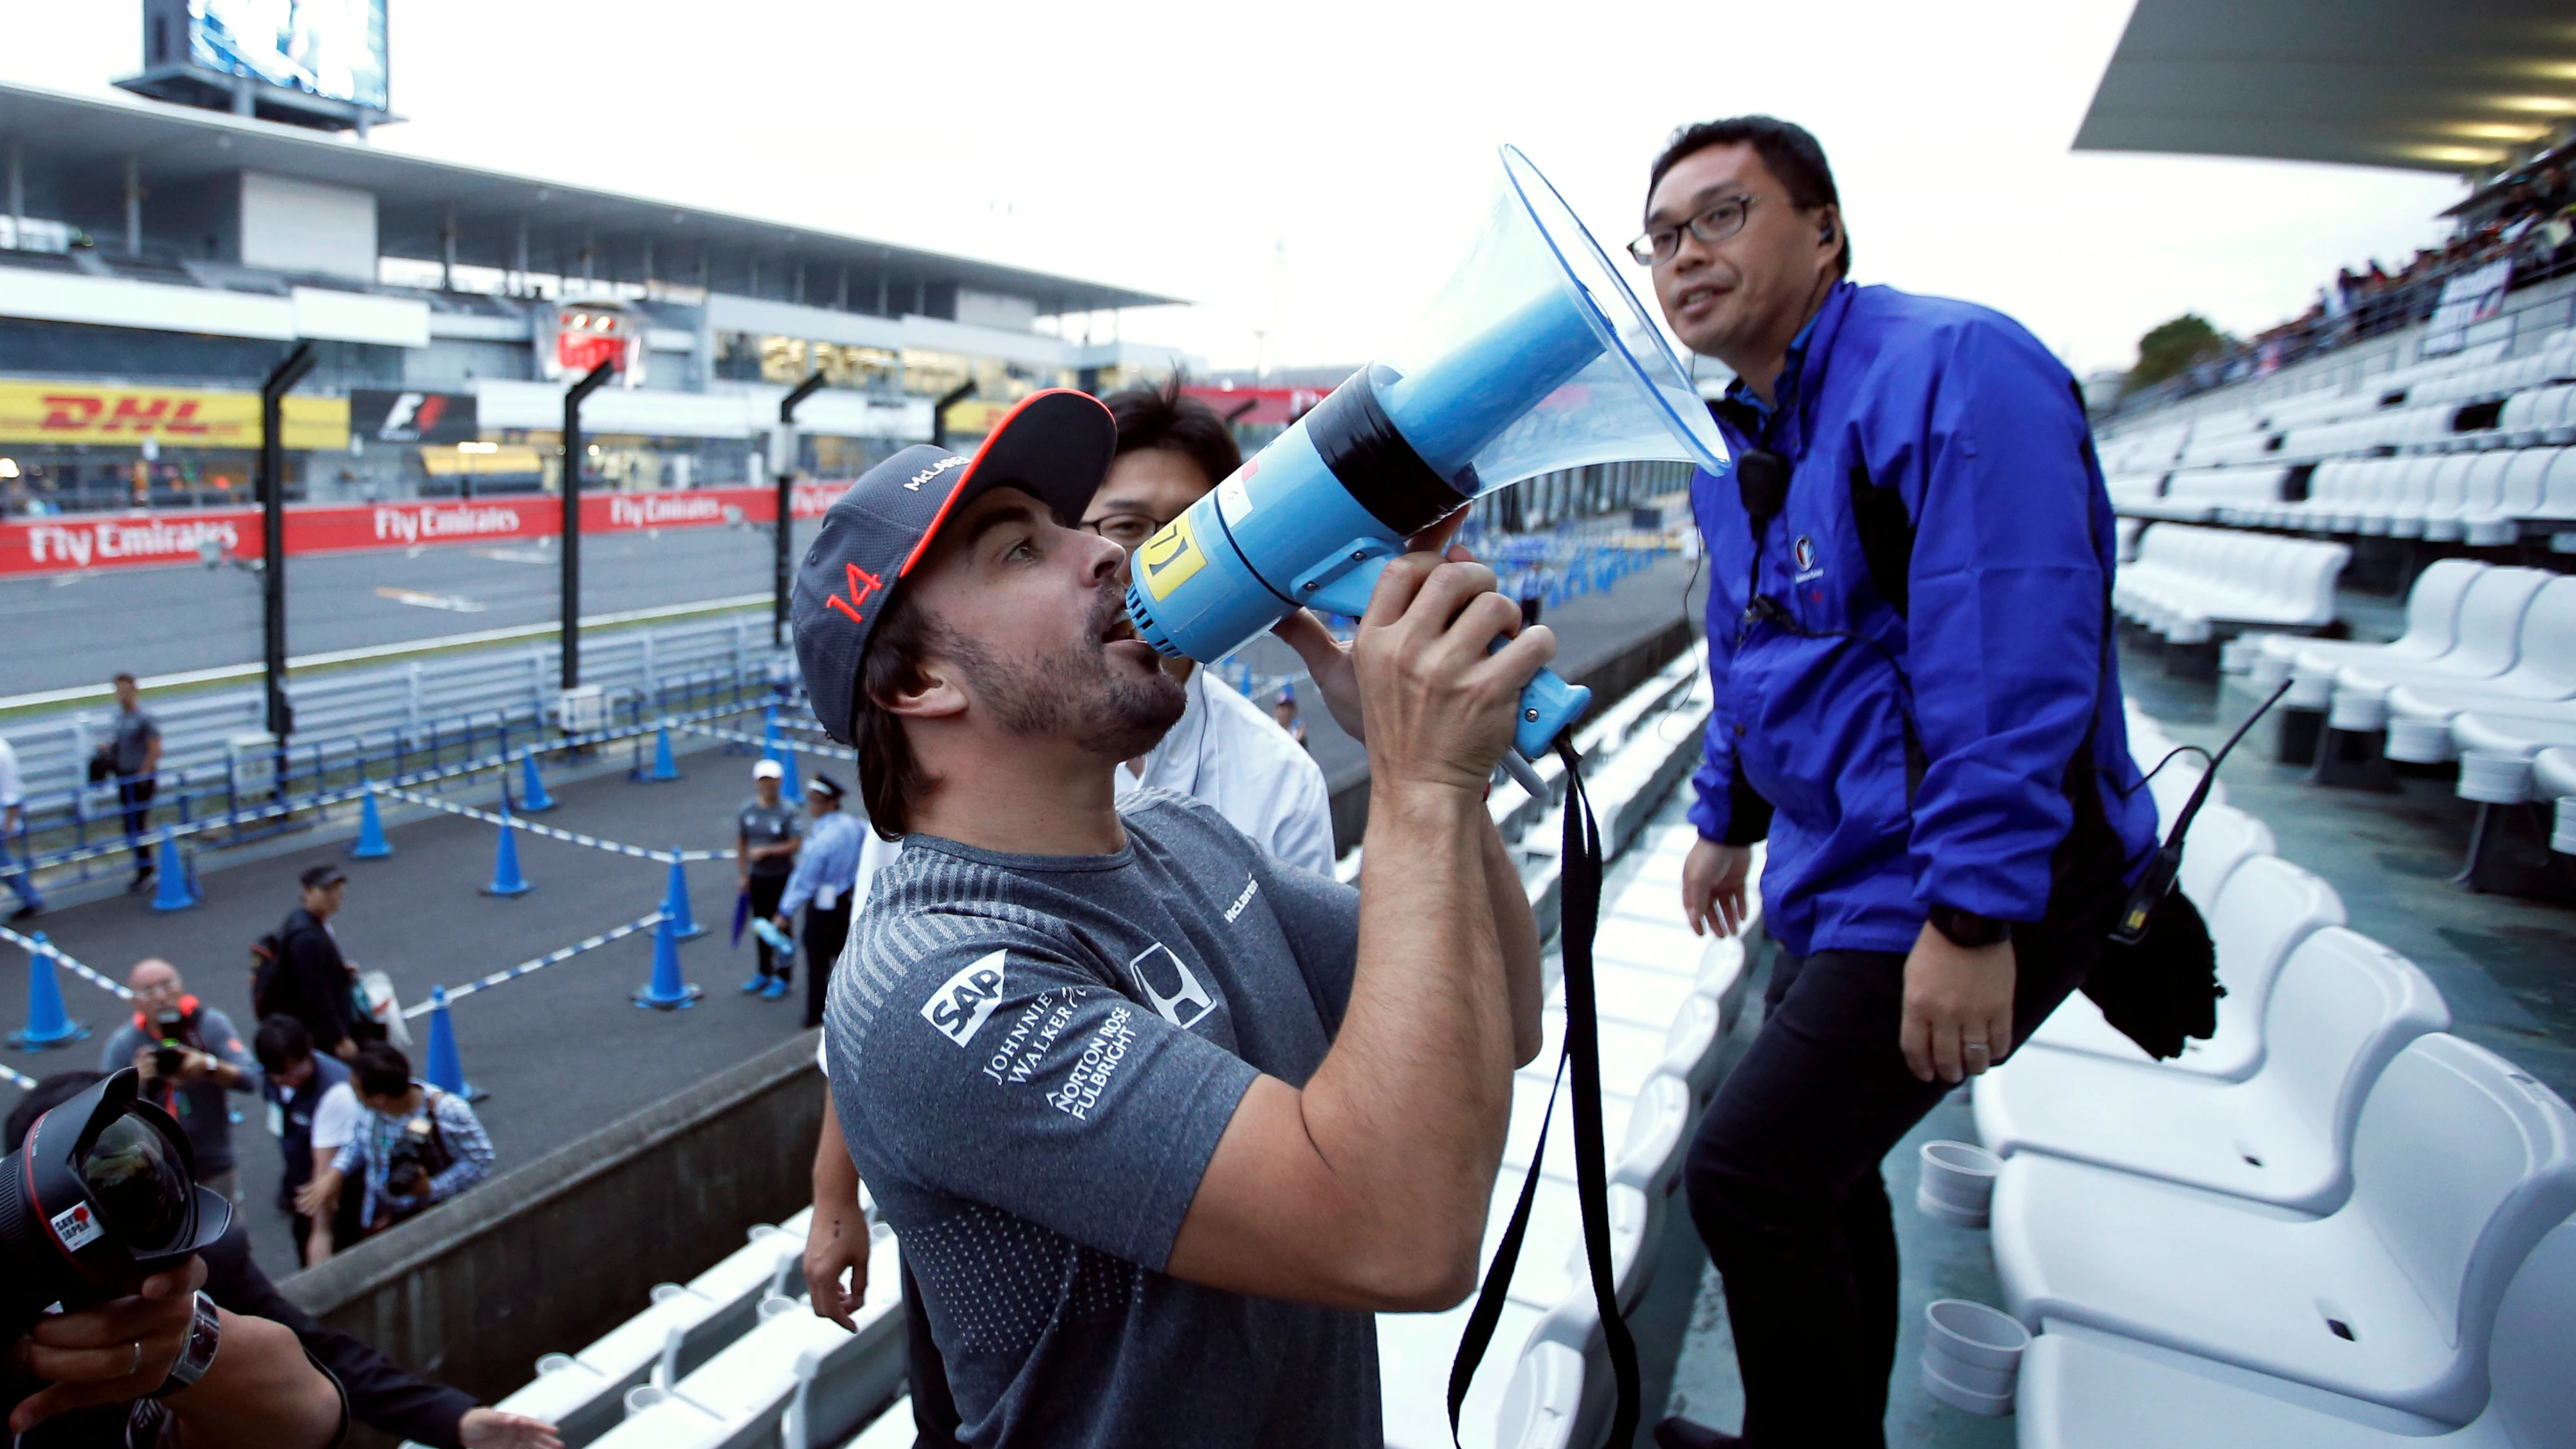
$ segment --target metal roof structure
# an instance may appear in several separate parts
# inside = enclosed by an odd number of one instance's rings
[[[952,285],[1031,298],[1041,315],[1173,304],[1181,299],[865,238],[408,155],[305,128],[207,110],[80,95],[0,82],[0,155],[13,147],[27,173],[50,175],[66,220],[105,233],[122,227],[129,163],[146,195],[247,170],[369,192],[375,197],[380,254],[441,260],[467,265],[641,281],[651,274],[743,295],[866,308],[882,285],[900,297],[918,284]]]
[[[2075,139],[2075,149],[2239,156],[2460,173],[2499,167],[2552,136],[2576,111],[2576,8],[2551,0],[2139,0]]]

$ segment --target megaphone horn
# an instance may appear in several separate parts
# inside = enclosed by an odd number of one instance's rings
[[[1352,616],[1363,613],[1383,565],[1411,537],[1488,492],[1543,473],[1600,462],[1672,458],[1723,471],[1726,447],[1669,342],[1561,196],[1517,148],[1505,146],[1491,222],[1462,265],[1398,351],[1364,368],[1137,551],[1126,605],[1140,635],[1164,654],[1214,662],[1301,606]],[[1520,756],[1535,760],[1584,712],[1591,694],[1544,670],[1525,689],[1513,741]]]

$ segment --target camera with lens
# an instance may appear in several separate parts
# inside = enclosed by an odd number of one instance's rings
[[[176,1267],[220,1237],[231,1223],[231,1203],[196,1181],[192,1147],[172,1115],[138,1096],[138,1073],[122,1069],[38,1118],[18,1153],[0,1160],[0,1353],[15,1345],[54,1304],[73,1311],[132,1294],[147,1277]],[[0,1391],[0,1408],[14,1403],[33,1388],[13,1372]]]
[[[454,1165],[455,1159],[431,1115],[425,1111],[409,1119],[388,1154],[385,1188],[387,1196],[415,1200],[425,1197],[434,1178]],[[393,1213],[398,1218],[420,1210],[415,1207]]]

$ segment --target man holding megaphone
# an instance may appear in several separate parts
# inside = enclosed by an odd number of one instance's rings
[[[1302,613],[1283,629],[1371,757],[1371,812],[1359,891],[1269,857],[1206,805],[1153,788],[1118,797],[1112,770],[1141,755],[1183,714],[1183,694],[1121,607],[1124,550],[1079,526],[1117,445],[1111,414],[1083,394],[1052,389],[1019,403],[972,458],[916,446],[874,468],[828,511],[798,574],[791,615],[816,717],[855,749],[868,817],[907,845],[879,875],[834,984],[825,1026],[835,1111],[855,1165],[904,1245],[968,1443],[1078,1445],[1375,1444],[1382,1434],[1372,1311],[1443,1309],[1468,1293],[1506,1129],[1512,1074],[1540,1045],[1539,940],[1519,877],[1483,806],[1487,778],[1511,739],[1522,693],[1555,647],[1462,551],[1406,553],[1386,565],[1347,652]]]
[[[1742,1439],[1675,1418],[1656,1431],[1665,1448],[1880,1445],[1897,1330],[1897,1252],[1880,1161],[1953,1085],[2003,1059],[2093,968],[2124,892],[2153,852],[2155,813],[2128,752],[2108,610],[2114,523],[2074,379],[2024,328],[1992,310],[1848,282],[1850,247],[1825,154],[1804,129],[1765,116],[1686,127],[1654,163],[1643,231],[1631,246],[1677,336],[1739,374],[1716,410],[1735,461],[1729,475],[1697,474],[1692,501],[1710,565],[1707,636],[1715,696],[1691,817],[1701,837],[1684,868],[1683,907],[1694,928],[1730,933],[1742,922],[1751,845],[1769,840],[1761,890],[1775,955],[1762,1029],[1702,1119],[1686,1178],[1695,1222],[1723,1277],[1747,1405]]]

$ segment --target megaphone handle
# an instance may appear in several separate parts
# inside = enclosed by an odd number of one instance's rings
[[[1298,596],[1311,606],[1352,617],[1362,615],[1393,547],[1380,540],[1359,538],[1328,556],[1328,562],[1300,576],[1293,587]],[[1591,700],[1591,690],[1569,684],[1551,671],[1542,669],[1523,690],[1515,720],[1514,746],[1525,763],[1543,757],[1559,735],[1581,717]],[[1489,649],[1498,651],[1509,640],[1499,635]],[[1528,788],[1535,778],[1519,779]]]

